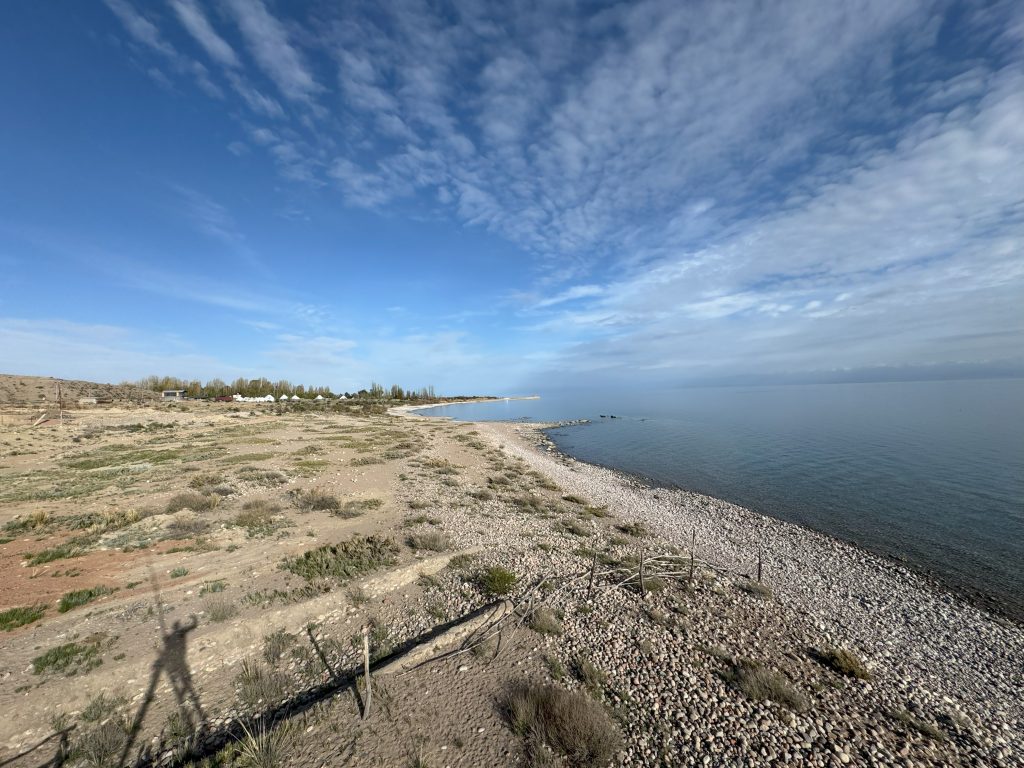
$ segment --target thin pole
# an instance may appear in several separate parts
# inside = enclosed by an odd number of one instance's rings
[[[363,710],[363,720],[369,717],[372,700],[372,693],[370,672],[369,633],[369,627],[365,624],[362,628],[363,651],[365,694],[365,700]]]

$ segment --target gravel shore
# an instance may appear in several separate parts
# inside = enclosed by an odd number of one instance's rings
[[[700,494],[647,487],[626,475],[561,456],[536,424],[478,423],[474,427],[503,445],[506,452],[553,479],[563,490],[609,508],[620,519],[642,523],[658,536],[644,545],[652,551],[671,545],[687,551],[695,534],[697,556],[739,573],[754,574],[760,551],[764,581],[775,595],[751,613],[709,601],[706,614],[689,609],[685,633],[664,643],[659,664],[634,680],[634,696],[646,699],[637,711],[676,713],[667,720],[675,737],[703,746],[691,754],[719,755],[693,764],[747,763],[757,754],[766,762],[829,764],[826,754],[842,763],[1024,765],[1024,666],[1024,630],[933,587],[904,568],[824,535]],[[847,648],[866,661],[872,682],[848,681],[839,697],[826,690],[808,713],[779,718],[767,715],[756,705],[735,711],[736,701],[719,699],[694,721],[694,690],[710,683],[688,657],[696,637],[717,637],[728,655],[778,657],[790,677],[812,691],[822,683],[812,678],[815,664],[785,664],[815,648]],[[759,754],[734,749],[737,722],[764,717],[775,740]],[[638,640],[623,633],[618,642],[601,632],[599,651],[615,670]],[[892,740],[884,720],[911,726]],[[644,751],[627,756],[627,764],[644,764]],[[578,644],[586,646],[589,632],[582,621]],[[655,716],[649,726],[657,731],[666,720]],[[666,681],[665,673],[682,674],[682,680]],[[705,704],[717,697],[712,683]]]

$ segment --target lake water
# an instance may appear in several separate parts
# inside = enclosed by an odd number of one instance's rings
[[[541,393],[540,400],[515,400],[427,409],[421,413],[464,420],[510,420],[557,421],[591,418],[592,424],[554,429],[550,435],[562,451],[579,459],[645,476],[657,483],[701,492],[822,531],[902,562],[1019,620],[1024,622],[1024,380],[993,380],[699,389],[636,393]]]

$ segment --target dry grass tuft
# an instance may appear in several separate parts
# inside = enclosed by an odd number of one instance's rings
[[[420,550],[426,550],[440,552],[445,551],[450,548],[450,542],[444,534],[438,531],[429,530],[424,532],[412,534],[408,536],[406,542],[410,548]]]
[[[737,689],[753,700],[770,700],[779,703],[796,712],[806,711],[809,706],[807,699],[799,692],[793,688],[788,679],[783,675],[749,659],[738,659],[724,675],[725,679]]]
[[[217,495],[207,495],[198,492],[190,491],[178,494],[171,498],[166,507],[166,513],[171,514],[186,509],[198,512],[210,511],[216,507],[220,499]]]
[[[545,606],[540,606],[530,614],[529,621],[529,626],[535,631],[542,634],[555,635],[561,635],[564,630],[559,616],[551,609]]]
[[[859,657],[843,648],[827,648],[823,650],[812,650],[811,656],[824,665],[845,676],[865,680],[871,680],[872,676]]]
[[[608,765],[622,746],[622,738],[618,727],[601,705],[584,695],[553,686],[523,681],[512,684],[506,691],[500,705],[511,728],[524,739],[528,759],[535,766],[552,764],[552,756],[564,759],[565,764],[579,768]]]

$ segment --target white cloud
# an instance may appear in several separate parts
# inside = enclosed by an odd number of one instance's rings
[[[286,98],[298,101],[308,100],[321,90],[304,63],[302,53],[290,43],[287,30],[275,17],[270,14],[261,0],[226,0],[227,7],[231,10],[244,38],[257,62]]]
[[[240,63],[233,49],[214,29],[207,18],[194,0],[171,0],[171,5],[183,26],[207,52],[214,59],[223,65],[229,67],[238,67]]]

